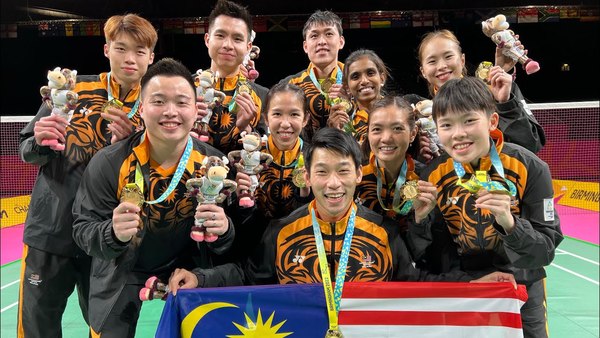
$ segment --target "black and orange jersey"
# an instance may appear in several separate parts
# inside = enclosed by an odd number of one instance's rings
[[[50,116],[51,110],[43,103],[36,116],[20,133],[20,155],[24,161],[40,166],[37,178],[33,188],[32,195],[24,230],[24,242],[32,247],[46,251],[67,256],[73,255],[77,249],[72,239],[72,217],[71,208],[76,191],[85,168],[94,154],[110,142],[111,134],[108,128],[109,122],[101,117],[101,108],[107,100],[107,72],[99,75],[77,75],[77,82],[74,90],[79,96],[78,102],[66,130],[65,150],[60,152],[53,151],[49,148],[37,145],[34,136],[34,124],[45,116]],[[141,93],[139,85],[125,95],[123,111],[130,112]],[[120,97],[120,87],[112,76],[111,81],[111,93],[116,97]],[[133,126],[141,127],[142,123],[138,111],[132,117]]]
[[[367,111],[362,109],[357,109],[353,116],[352,123],[355,131],[353,136],[359,144],[362,144],[366,139],[368,132],[368,121],[369,115]]]
[[[308,104],[310,115],[310,122],[305,128],[308,139],[309,140],[315,132],[321,128],[326,127],[330,113],[331,106],[327,101],[326,97],[322,94],[320,90],[315,86],[310,77],[310,71],[314,66],[311,62],[308,67],[308,68],[296,74],[287,77],[280,82],[294,84],[303,89]],[[335,68],[329,76],[330,77],[335,79],[337,75],[338,69],[343,72],[344,64],[338,61],[338,67]]]
[[[286,216],[299,207],[301,203],[299,199],[300,189],[293,184],[292,179],[292,173],[302,150],[300,140],[298,140],[293,148],[288,151],[282,151],[278,149],[272,139],[272,136],[268,136],[267,146],[261,151],[273,155],[273,160],[266,169],[262,170],[259,175],[259,186],[256,191],[257,212],[263,213],[266,219],[280,218]]]
[[[168,277],[175,268],[182,267],[192,268],[190,257],[194,255],[200,257],[213,253],[220,254],[227,250],[233,242],[234,230],[230,223],[230,230],[213,243],[197,243],[190,238],[197,203],[196,199],[188,194],[185,184],[188,179],[199,177],[203,160],[210,155],[222,157],[222,153],[210,146],[194,139],[193,148],[181,179],[168,197],[161,202],[153,204],[145,203],[141,210],[142,229],[129,243],[121,243],[115,238],[112,228],[113,211],[120,203],[121,190],[126,184],[134,182],[138,165],[144,181],[143,193],[145,201],[156,201],[170,185],[176,168],[165,170],[151,160],[147,139],[143,137],[144,132],[138,132],[128,139],[103,149],[92,158],[82,178],[73,207],[74,222],[73,227],[73,237],[78,246],[93,257],[92,262],[90,286],[90,320],[93,328],[101,328],[104,318],[119,296],[123,286],[126,282],[143,284],[144,280],[151,275]]]
[[[355,190],[356,203],[361,204],[374,211],[389,218],[396,220],[402,233],[408,229],[407,216],[396,213],[393,209],[393,201],[396,185],[396,181],[391,182],[387,182],[384,173],[383,168],[378,168],[376,164],[376,158],[372,152],[368,164],[362,166],[362,179]],[[406,159],[407,163],[407,181],[414,180],[419,180],[419,176],[415,173],[415,163],[411,157],[407,155]],[[379,170],[382,181],[381,188],[381,200],[384,204],[383,207],[379,201],[377,187],[377,170]]]
[[[421,176],[438,187],[438,196],[437,203],[452,238],[456,244],[462,267],[465,271],[477,271],[486,272],[497,270],[514,272],[516,281],[529,284],[546,276],[543,267],[552,263],[556,247],[563,239],[558,216],[553,208],[553,188],[548,166],[534,154],[522,147],[511,143],[504,143],[502,133],[496,129],[491,135],[503,166],[505,177],[515,185],[516,191],[511,208],[515,221],[515,228],[508,234],[496,223],[494,217],[489,210],[475,208],[476,196],[457,184],[458,178],[454,169],[453,160],[446,154],[433,160]],[[475,170],[487,171],[491,180],[499,182],[508,188],[505,182],[492,165],[490,157],[486,156],[480,160],[479,168],[474,168],[468,163],[463,164],[467,175],[473,175]]]
[[[209,123],[209,134],[210,138],[208,142],[216,148],[226,154],[233,150],[241,149],[241,144],[238,143],[241,131],[236,126],[236,113],[229,111],[229,106],[238,86],[239,76],[234,76],[230,77],[217,79],[215,89],[223,92],[226,96],[225,100],[214,108]],[[265,133],[266,129],[261,117],[262,102],[263,98],[258,95],[264,91],[257,89],[258,85],[253,82],[248,82],[253,89],[251,95],[257,109],[256,116],[250,121],[250,126],[258,131],[261,135]]]
[[[315,239],[313,231],[311,211],[315,208],[315,201],[299,208],[287,217],[272,221],[265,232],[259,246],[244,268],[247,282],[251,284],[271,284],[318,283],[322,282]],[[447,275],[431,275],[425,271],[416,269],[394,222],[360,205],[352,204],[351,208],[356,208],[355,227],[350,247],[345,281],[382,281],[399,280],[404,281],[427,280],[466,280],[470,278],[461,272]],[[350,208],[343,218],[333,224],[318,219],[330,272],[334,280],[351,211]]]

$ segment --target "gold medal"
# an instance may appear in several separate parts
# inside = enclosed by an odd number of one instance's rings
[[[352,105],[351,102],[344,98],[338,98],[335,103],[341,105],[344,110],[348,113],[352,109]]]
[[[482,80],[486,83],[489,84],[489,72],[493,65],[492,63],[487,61],[484,61],[479,64],[477,69],[475,72],[476,77]]]
[[[330,90],[332,85],[335,84],[335,80],[331,78],[327,78],[323,80],[321,84],[321,89],[324,93],[328,94]]]
[[[128,202],[136,205],[141,208],[144,202],[144,197],[142,191],[136,183],[128,183],[122,190],[120,198],[120,202]]]
[[[238,93],[246,93],[251,94],[252,90],[250,86],[245,82],[244,83],[240,83],[238,89]]]
[[[343,338],[343,336],[340,330],[338,330],[328,329],[325,335],[325,338]]]
[[[101,110],[103,112],[107,112],[107,110],[110,106],[111,107],[119,109],[122,109],[123,105],[123,103],[117,99],[113,99],[111,100],[106,102],[102,105]],[[105,119],[108,120],[110,122],[112,122],[113,121],[109,119]]]
[[[304,173],[305,169],[303,168],[295,168],[292,173],[292,180],[293,184],[299,188],[303,188],[306,187],[306,182],[304,177]]]
[[[401,195],[404,201],[408,201],[409,200],[413,201],[418,197],[419,193],[417,185],[417,181],[413,180],[409,181],[408,181],[400,188]]]
[[[105,102],[102,106],[101,110],[104,112],[110,107],[115,107],[113,108],[121,109],[123,106],[123,104],[120,100],[116,99],[112,99],[112,100]]]

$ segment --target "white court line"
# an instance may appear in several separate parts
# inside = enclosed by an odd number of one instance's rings
[[[565,251],[557,248],[556,251],[560,254],[566,254],[574,257],[588,262],[598,266],[599,264],[599,262],[574,254],[570,252]]]
[[[9,283],[1,287],[0,290],[2,290],[10,286],[19,282],[21,280],[16,280],[14,281]]]
[[[18,303],[19,302],[14,302],[14,303],[9,305],[5,307],[0,310],[0,313],[4,312],[9,309],[17,305]]]
[[[555,267],[569,273],[588,281],[593,283],[597,285],[600,285],[600,283],[597,281],[587,277],[568,269],[558,265],[554,263],[552,263],[551,266]]]

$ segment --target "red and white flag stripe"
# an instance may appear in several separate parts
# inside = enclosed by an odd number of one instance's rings
[[[520,309],[527,299],[526,288],[520,285],[517,290],[509,283],[465,283],[404,282],[400,283],[347,283],[344,287],[340,308],[339,321],[344,337],[350,338],[355,337],[405,337],[502,338],[523,338]]]

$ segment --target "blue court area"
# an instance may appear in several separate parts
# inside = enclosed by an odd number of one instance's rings
[[[555,259],[551,266],[546,268],[548,275],[547,281],[549,328],[551,337],[594,338],[600,337],[599,320],[599,246],[571,238],[565,238],[558,249]],[[1,337],[6,338],[16,338],[17,316],[17,303],[19,287],[20,260],[1,267]],[[88,332],[79,310],[76,295],[71,295],[63,320],[63,337],[86,337]],[[162,301],[156,300],[144,304],[138,326],[136,337],[153,337],[164,305]]]

